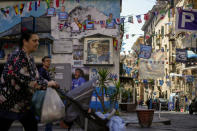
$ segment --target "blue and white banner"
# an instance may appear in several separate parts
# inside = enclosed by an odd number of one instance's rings
[[[187,10],[183,9],[179,10],[177,8],[176,13],[176,32],[186,31],[195,32],[197,31],[197,10],[191,9],[193,10]]]
[[[152,47],[150,46],[145,45],[141,44],[140,45],[140,51],[139,58],[149,59],[151,55],[152,49]]]
[[[166,84],[169,88],[171,86],[171,82],[170,81],[166,81]]]
[[[186,81],[189,82],[193,82],[194,80],[194,76],[188,75],[184,76],[186,77]]]
[[[161,86],[165,83],[164,82],[163,80],[159,80],[160,87]]]
[[[183,49],[176,49],[176,62],[180,62],[184,63],[187,62],[187,50]]]
[[[164,72],[164,61],[165,63],[164,58],[165,60],[164,55],[164,53],[160,51],[158,52],[156,52],[152,53],[150,58],[148,59],[144,59],[140,58],[139,63],[139,75],[140,79],[155,79],[155,80],[159,78],[163,78],[165,73]]]
[[[129,76],[131,73],[132,68],[128,67],[126,67],[126,72]]]

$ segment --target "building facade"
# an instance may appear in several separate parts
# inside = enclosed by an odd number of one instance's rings
[[[26,29],[38,32],[41,39],[40,45],[38,51],[33,54],[35,58],[35,62],[39,65],[43,56],[48,55],[52,57],[52,64],[56,71],[55,78],[63,88],[70,90],[72,83],[72,76],[76,68],[82,69],[85,75],[85,79],[88,80],[97,75],[98,68],[108,68],[112,74],[117,76],[119,79],[119,54],[120,44],[122,40],[120,28],[120,23],[116,19],[120,19],[121,5],[121,0],[97,0],[82,0],[84,1],[69,0],[63,1],[59,0],[54,3],[40,0],[24,1],[1,1],[0,6],[2,10],[0,14],[0,38],[1,44],[0,48],[4,53],[1,58],[0,62],[2,68],[8,56],[13,50],[17,48],[17,43],[22,29]]]
[[[165,60],[164,63],[164,75],[162,78],[154,79],[154,85],[153,92],[149,91],[154,98],[158,97],[162,97],[167,99],[171,102],[172,94],[175,93],[180,99],[180,105],[181,109],[186,110],[187,106],[196,95],[196,81],[195,83],[196,75],[196,65],[195,61],[191,61],[189,60],[185,63],[176,61],[176,49],[186,49],[187,51],[193,48],[195,49],[191,51],[196,52],[196,38],[195,36],[196,32],[191,33],[189,32],[181,32],[177,33],[175,27],[177,19],[176,17],[177,9],[190,9],[188,10],[196,9],[196,1],[188,0],[173,0],[172,3],[167,1],[158,1],[156,5],[152,9],[149,13],[151,18],[147,21],[146,21],[142,28],[145,38],[149,35],[148,39],[145,39],[145,45],[149,45],[152,46],[152,52],[160,50],[164,53]],[[156,15],[155,12],[160,12]],[[160,11],[163,10],[163,13]],[[191,77],[191,79],[188,78]]]

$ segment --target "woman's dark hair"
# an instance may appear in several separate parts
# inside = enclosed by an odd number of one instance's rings
[[[22,30],[21,33],[21,35],[19,43],[19,48],[22,49],[24,42],[23,44],[23,40],[24,40],[28,41],[34,33],[35,35],[36,33],[29,30]]]
[[[75,71],[79,71],[80,72],[80,76],[83,77],[84,77],[84,73],[82,69],[78,68],[76,68]]]

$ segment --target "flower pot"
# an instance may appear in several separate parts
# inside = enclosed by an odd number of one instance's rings
[[[142,128],[144,127],[149,128],[151,126],[153,118],[154,112],[154,110],[150,109],[138,109],[140,110],[136,110],[138,118],[139,123]]]

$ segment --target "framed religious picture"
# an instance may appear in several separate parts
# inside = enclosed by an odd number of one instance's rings
[[[94,64],[99,65],[99,64],[104,65],[112,65],[113,63],[113,39],[111,38],[85,38],[84,41],[84,64],[91,65],[91,64],[94,65]]]

